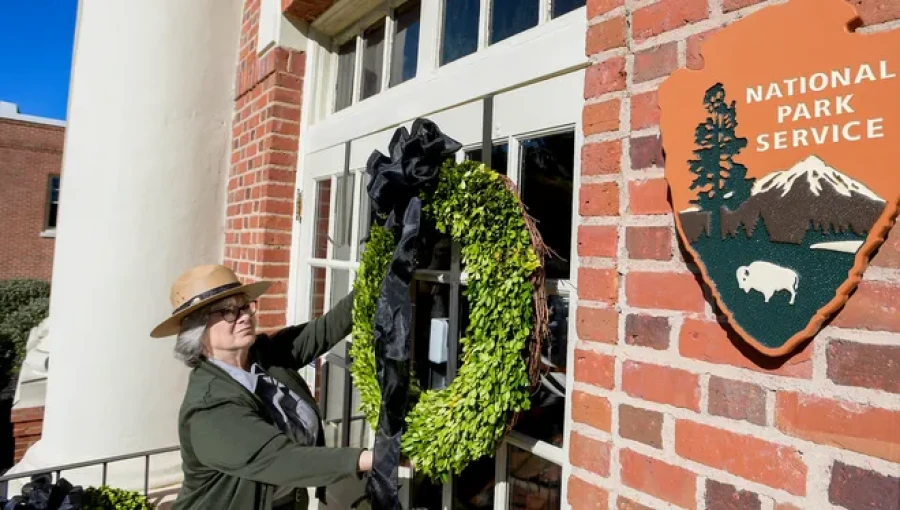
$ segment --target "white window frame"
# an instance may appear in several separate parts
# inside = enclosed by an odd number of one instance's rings
[[[430,118],[469,149],[481,145],[481,97],[496,94],[493,142],[509,141],[510,178],[518,182],[519,140],[557,132],[575,130],[573,213],[570,280],[559,282],[552,293],[569,294],[569,338],[567,359],[573,360],[578,262],[576,240],[580,173],[581,117],[584,68],[589,64],[583,50],[586,22],[583,7],[437,69],[441,1],[422,0],[419,65],[416,77],[331,115],[322,115],[333,108],[335,85],[336,53],[331,51],[341,39],[332,40],[322,46],[311,36],[304,92],[301,153],[298,165],[297,193],[303,197],[298,210],[302,219],[294,230],[289,297],[288,320],[294,323],[309,320],[311,267],[326,268],[326,310],[330,305],[332,271],[348,270],[352,281],[356,276],[361,205],[359,198],[365,183],[364,163],[373,149],[384,151],[396,127],[420,116]],[[312,258],[312,226],[316,204],[315,180],[332,179],[332,210],[328,236],[334,237],[337,178],[345,166],[344,142],[351,141],[349,169],[355,173],[350,262],[330,260],[333,248],[329,242],[328,259]],[[524,449],[563,467],[561,503],[566,508],[566,483],[572,467],[567,463],[574,367],[569,367],[567,377],[564,447],[560,448],[512,433],[497,453],[495,508],[505,508],[508,487],[505,480],[506,444]],[[564,119],[557,118],[550,107],[545,115],[514,107],[516,94],[530,95],[545,86],[544,93],[553,93],[557,78],[564,76],[574,81],[561,94],[566,105]],[[362,55],[361,38],[357,37],[354,94],[358,94]],[[372,24],[379,17],[371,15],[355,26],[359,30]],[[549,19],[550,2],[543,0],[542,19]],[[384,79],[389,79],[389,53],[386,53]],[[444,502],[448,506],[452,489],[445,487]],[[390,21],[386,25],[386,39],[394,36]],[[435,274],[437,282],[447,276]],[[385,51],[390,52],[390,43],[385,43]],[[431,279],[423,271],[421,279]],[[502,73],[488,71],[503,68]]]

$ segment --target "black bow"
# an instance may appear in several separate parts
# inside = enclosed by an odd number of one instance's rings
[[[373,470],[367,481],[366,492],[374,510],[399,510],[397,469],[400,458],[400,439],[404,429],[408,403],[411,305],[409,288],[415,269],[416,245],[420,226],[421,204],[418,195],[427,187],[436,183],[441,165],[462,148],[458,142],[444,135],[433,122],[423,119],[416,119],[410,133],[403,127],[397,129],[389,145],[390,158],[375,150],[366,164],[370,179],[367,189],[373,208],[385,220],[388,228],[400,227],[401,235],[377,301],[374,329],[376,373],[382,395],[378,427],[375,440]]]

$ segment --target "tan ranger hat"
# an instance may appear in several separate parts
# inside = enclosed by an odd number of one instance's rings
[[[171,289],[170,300],[174,310],[171,316],[153,329],[150,336],[154,338],[161,338],[179,334],[182,320],[193,312],[213,302],[232,296],[240,294],[246,294],[250,300],[255,300],[269,288],[272,282],[262,281],[249,284],[242,284],[235,273],[228,267],[221,265],[202,265],[194,268],[184,273],[176,279]]]

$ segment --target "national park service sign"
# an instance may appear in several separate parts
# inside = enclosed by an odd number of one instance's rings
[[[897,216],[900,188],[900,31],[866,34],[853,33],[856,12],[845,0],[790,0],[785,4],[765,8],[709,37],[702,46],[703,70],[679,70],[662,85],[659,93],[667,176],[678,233],[732,327],[751,345],[769,356],[783,355],[817,333],[827,319],[840,309],[857,285],[871,257],[883,241]]]

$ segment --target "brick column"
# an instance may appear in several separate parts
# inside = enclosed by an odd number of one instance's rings
[[[303,78],[305,70],[305,53],[278,47],[271,48],[262,55],[257,55],[257,40],[259,21],[260,0],[246,0],[244,9],[233,124],[231,169],[229,174],[226,219],[225,264],[229,265],[245,280],[267,279],[276,283],[260,301],[259,325],[264,330],[274,329],[285,324],[295,186],[299,146]]]
[[[701,68],[700,42],[709,34],[774,1],[744,0],[587,0],[589,24],[586,45],[592,64],[586,75],[580,209],[577,337],[569,451],[572,468],[567,499],[572,508],[659,508],[667,504],[682,508],[818,508],[834,505],[850,508],[900,508],[900,274],[900,231],[894,230],[843,312],[814,340],[789,357],[773,360],[755,353],[719,323],[693,265],[685,263],[676,235],[664,177],[656,89],[672,71],[681,67]],[[856,0],[866,32],[900,28],[900,2]]]

